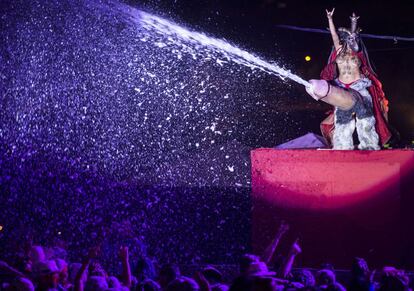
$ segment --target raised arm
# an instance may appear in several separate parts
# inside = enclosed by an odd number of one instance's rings
[[[131,288],[132,282],[131,270],[129,262],[129,252],[128,247],[124,246],[121,246],[120,251],[120,256],[122,264],[122,279],[121,281],[125,287],[130,288]]]
[[[74,290],[77,291],[83,291],[85,287],[84,284],[84,279],[85,273],[92,259],[96,258],[99,252],[99,247],[94,247],[89,250],[89,252],[87,256],[86,256],[82,262],[82,265],[80,269],[79,269],[75,278],[74,286]]]
[[[270,264],[274,255],[276,249],[283,234],[289,229],[289,225],[284,221],[282,221],[280,226],[273,240],[272,241],[265,250],[262,256],[261,260],[267,264]]]
[[[326,10],[326,12],[329,24],[329,28],[332,38],[334,46],[336,51],[338,51],[341,47],[339,39],[335,26],[333,22],[333,16],[335,9],[334,7],[331,11]]]
[[[5,273],[10,276],[14,278],[19,277],[26,277],[25,275],[16,269],[10,266],[5,262],[4,261],[0,261],[0,273]]]
[[[281,268],[280,275],[278,275],[282,278],[286,278],[290,273],[292,269],[296,256],[302,252],[300,245],[298,243],[298,239],[296,239],[294,243],[293,243],[286,259],[284,263]]]
[[[84,289],[84,283],[83,278],[87,268],[88,268],[91,259],[88,255],[82,262],[82,265],[77,274],[75,278],[74,286],[74,290],[77,291],[83,291]]]

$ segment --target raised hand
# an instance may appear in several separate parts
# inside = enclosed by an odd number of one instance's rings
[[[276,234],[276,237],[279,238],[285,234],[289,229],[289,225],[286,221],[282,220],[278,230]]]
[[[353,21],[356,21],[361,17],[357,16],[354,12],[351,17],[350,15],[350,19]]]
[[[298,240],[297,238],[293,244],[292,243],[291,249],[291,253],[294,255],[300,254],[302,251],[302,250],[298,242]]]
[[[334,7],[331,11],[329,11],[326,9],[327,18],[330,19],[332,19],[335,9]]]

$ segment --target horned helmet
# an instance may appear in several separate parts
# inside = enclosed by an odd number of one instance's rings
[[[359,32],[362,30],[358,27],[357,26],[357,22],[359,18],[354,12],[350,17],[351,23],[351,29],[344,28],[342,27],[338,28],[338,33],[340,40],[344,46],[345,46],[349,47],[352,51],[357,52],[361,51],[360,43],[360,39]]]

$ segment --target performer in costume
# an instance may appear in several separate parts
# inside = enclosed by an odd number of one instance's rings
[[[351,29],[339,28],[337,33],[333,21],[333,11],[326,11],[329,23],[329,27],[334,45],[328,64],[321,73],[322,80],[309,80],[312,85],[305,90],[315,99],[324,101],[334,106],[334,110],[321,124],[321,130],[325,138],[333,145],[333,149],[344,150],[354,150],[353,134],[356,129],[359,142],[358,149],[365,150],[377,150],[389,140],[391,135],[387,122],[388,101],[385,97],[381,84],[371,66],[365,46],[359,36],[359,29],[357,25],[358,18],[354,13],[351,17]]]

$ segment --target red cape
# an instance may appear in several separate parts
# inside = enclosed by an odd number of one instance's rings
[[[362,51],[356,54],[361,61],[361,71],[364,76],[371,80],[372,86],[367,89],[372,97],[373,103],[374,114],[376,121],[376,131],[379,135],[380,143],[382,146],[388,142],[391,137],[391,133],[388,126],[387,116],[388,108],[388,102],[382,89],[382,85],[371,68],[366,57]],[[332,81],[337,77],[337,69],[335,61],[338,53],[334,49],[329,59],[328,63],[322,71],[320,77],[325,80]],[[321,130],[323,135],[331,145],[334,128],[334,124],[333,111],[329,111],[329,115],[321,124]]]

